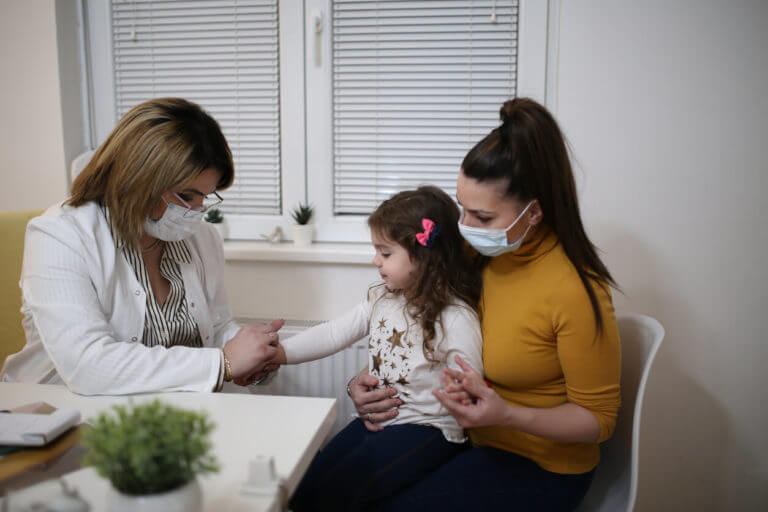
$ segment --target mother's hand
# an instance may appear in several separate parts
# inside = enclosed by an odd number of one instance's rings
[[[379,389],[374,389],[378,384],[379,380],[369,374],[366,368],[349,382],[349,392],[357,411],[365,426],[370,432],[376,432],[384,429],[378,423],[388,420],[397,416],[398,412],[397,407],[403,403],[402,399],[393,397],[398,391],[390,386]]]
[[[469,428],[493,425],[503,425],[507,423],[506,416],[509,406],[494,390],[487,386],[483,378],[468,365],[457,355],[455,359],[464,372],[448,369],[443,370],[448,378],[441,379],[445,389],[432,391],[433,395],[440,401],[463,428]]]

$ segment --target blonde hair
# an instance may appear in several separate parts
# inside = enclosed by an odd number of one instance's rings
[[[159,98],[138,105],[125,114],[73,183],[70,197],[65,204],[77,207],[94,200],[109,208],[113,228],[127,242],[138,247],[145,220],[161,200],[161,195],[171,188],[183,187],[206,169],[213,168],[221,174],[216,190],[228,188],[234,179],[234,168],[230,149],[217,122],[197,104],[178,98]]]

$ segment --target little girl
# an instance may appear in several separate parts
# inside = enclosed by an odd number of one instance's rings
[[[466,448],[464,430],[430,392],[441,387],[440,376],[446,365],[455,369],[455,355],[459,355],[479,373],[482,369],[482,339],[476,311],[480,296],[480,274],[465,260],[466,254],[458,228],[459,210],[449,196],[436,187],[424,186],[414,191],[401,192],[381,204],[368,220],[376,255],[372,262],[379,270],[383,283],[372,285],[366,299],[346,315],[284,340],[275,363],[293,364],[319,359],[341,350],[369,334],[369,373],[379,378],[380,386],[394,386],[402,403],[393,419],[381,424],[387,427],[377,433],[368,432],[361,418],[355,419],[318,454],[293,497],[290,508],[295,512],[310,510],[356,510],[375,507],[377,502],[418,481]]]

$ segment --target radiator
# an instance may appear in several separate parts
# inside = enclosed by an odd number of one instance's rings
[[[338,413],[336,421],[328,440],[350,422],[355,412],[353,403],[346,393],[346,382],[367,364],[368,337],[365,337],[349,347],[337,353],[322,359],[296,365],[286,365],[280,368],[276,375],[269,383],[250,387],[251,392],[259,394],[337,398]],[[314,321],[288,320],[279,332],[281,340],[322,322]],[[267,323],[262,320],[249,320],[240,323],[249,323],[256,321]]]

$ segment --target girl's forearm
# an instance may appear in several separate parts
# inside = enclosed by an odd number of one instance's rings
[[[285,351],[287,364],[296,364],[320,359],[331,355],[342,350],[364,337],[368,329],[368,312],[365,303],[361,303],[345,314],[337,318],[303,331],[282,341]]]
[[[600,426],[597,419],[588,409],[572,403],[567,403],[551,408],[528,408],[506,404],[502,426],[554,441],[575,443],[579,442],[588,443],[596,442],[600,434]]]

